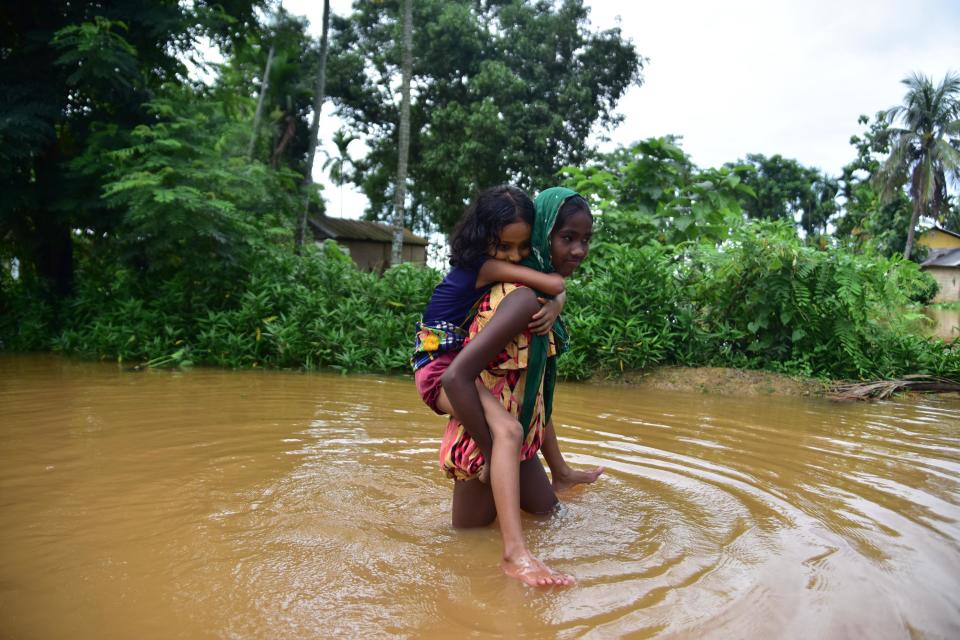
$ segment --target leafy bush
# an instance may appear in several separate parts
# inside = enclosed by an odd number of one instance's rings
[[[886,378],[909,373],[941,373],[959,368],[949,360],[950,351],[940,342],[913,335],[907,321],[908,294],[924,283],[916,265],[898,258],[868,257],[839,250],[824,251],[802,244],[788,224],[760,222],[745,226],[729,243],[719,248],[699,244],[693,269],[700,273],[699,279],[692,281],[689,296],[698,309],[700,323],[717,338],[712,341],[710,357],[714,362],[837,378]]]
[[[566,318],[572,335],[571,350],[560,361],[560,374],[574,380],[667,364],[737,366],[832,378],[884,378],[913,373],[960,376],[960,349],[911,332],[907,295],[925,282],[916,265],[897,258],[868,257],[837,250],[824,251],[804,244],[785,223],[750,223],[719,247],[711,243],[688,246],[684,254],[655,242],[637,247],[599,241],[577,278],[570,283]],[[378,275],[359,271],[334,244],[294,256],[288,249],[267,247],[258,252],[245,277],[220,290],[187,272],[162,281],[107,259],[85,258],[66,324],[59,332],[51,323],[49,309],[21,285],[5,288],[3,325],[6,349],[55,349],[84,356],[158,365],[200,363],[231,367],[334,368],[343,371],[404,371],[408,367],[413,327],[440,276],[436,271],[405,264]]]
[[[54,316],[53,309],[46,291],[40,283],[25,278],[15,281],[10,276],[6,269],[0,268],[0,350],[19,351],[38,351],[50,349],[52,337],[55,333]]]
[[[655,244],[635,248],[614,244],[602,243],[596,246],[582,276],[568,286],[569,299],[566,316],[572,338],[570,352],[560,360],[560,374],[575,379],[585,379],[598,372],[607,375],[617,375],[627,369],[640,369],[677,360],[680,337],[685,333],[678,326],[679,311],[684,304],[674,276],[676,265],[665,247]]]
[[[930,304],[940,289],[938,281],[930,273],[919,270],[919,265],[915,262],[909,263],[914,265],[915,276],[907,286],[906,293],[908,299],[912,302],[923,305]]]
[[[206,304],[198,297],[184,294],[194,283],[188,278],[172,280],[148,293],[127,279],[129,272],[119,269],[91,278],[80,288],[72,303],[71,323],[54,342],[59,350],[92,357],[144,362],[200,363],[231,367],[291,367],[313,369],[331,367],[344,371],[392,371],[407,368],[412,342],[412,328],[438,279],[437,272],[405,264],[389,270],[382,276],[357,270],[352,261],[330,242],[320,250],[308,247],[301,258],[281,249],[265,250],[257,258],[240,286],[214,296],[207,292]]]

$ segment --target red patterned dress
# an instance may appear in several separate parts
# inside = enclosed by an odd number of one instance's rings
[[[481,373],[481,380],[486,387],[514,417],[518,417],[525,387],[528,362],[528,345],[532,335],[528,329],[508,343]],[[484,463],[484,458],[478,447],[457,419],[450,418],[440,447],[440,466],[447,476],[459,480],[467,480],[475,477]],[[476,316],[469,327],[468,344],[494,315],[498,306],[509,293],[525,285],[498,283],[481,299]],[[544,432],[542,391],[543,379],[538,382],[540,387],[527,436],[521,444],[520,461],[534,458],[541,446]],[[556,353],[552,333],[547,354],[552,357]]]

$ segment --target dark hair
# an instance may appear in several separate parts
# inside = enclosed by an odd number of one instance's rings
[[[583,197],[578,194],[569,197],[564,201],[559,210],[555,221],[551,233],[555,230],[562,228],[568,218],[577,213],[583,212],[593,218],[589,205]]]
[[[511,223],[522,221],[532,226],[534,222],[534,204],[527,194],[517,187],[510,185],[502,185],[489,188],[479,193],[467,209],[451,235],[451,249],[450,262],[451,266],[473,267],[487,255],[491,245],[498,242],[501,229]]]

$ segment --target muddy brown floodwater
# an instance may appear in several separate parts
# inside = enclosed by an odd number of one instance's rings
[[[615,386],[560,385],[555,412],[562,449],[575,466],[605,465],[608,471],[595,485],[570,492],[555,516],[524,519],[533,551],[579,580],[573,588],[539,591],[506,579],[497,568],[500,546],[496,527],[462,533],[449,527],[451,486],[437,468],[437,449],[444,422],[421,405],[410,378],[211,370],[128,372],[110,364],[82,363],[51,356],[0,355],[0,638],[65,639],[493,637],[556,638],[959,638],[960,627],[960,400],[935,397],[870,404],[781,397],[733,398]]]

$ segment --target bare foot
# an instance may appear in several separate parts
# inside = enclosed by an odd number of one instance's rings
[[[595,482],[598,477],[605,471],[604,467],[600,466],[588,471],[577,470],[568,467],[566,472],[559,474],[555,474],[552,483],[555,492],[559,493],[571,488],[576,485],[581,484],[589,484]]]
[[[530,586],[538,587],[567,586],[575,583],[575,579],[571,576],[554,571],[528,552],[526,552],[518,558],[512,559],[504,559],[501,563],[501,567],[505,574]]]

